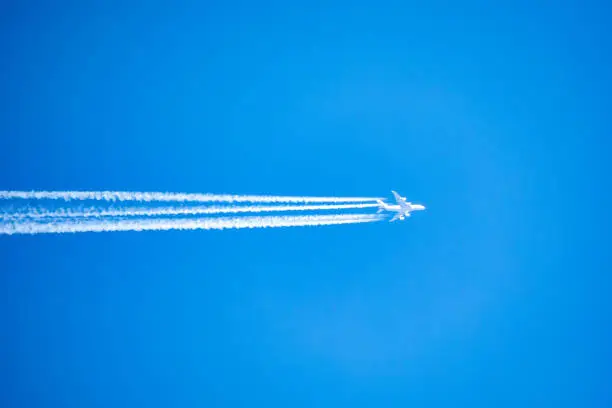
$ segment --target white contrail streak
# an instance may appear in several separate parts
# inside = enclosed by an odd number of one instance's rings
[[[200,206],[196,207],[176,207],[142,208],[134,207],[101,209],[96,207],[86,208],[61,208],[54,211],[42,208],[32,208],[19,212],[6,211],[0,218],[7,220],[28,218],[32,219],[80,217],[85,218],[118,217],[141,216],[193,215],[252,213],[302,211],[317,211],[372,208],[377,208],[378,204],[357,203],[353,204],[309,205],[284,205],[262,206],[220,207],[211,206],[207,207]]]
[[[122,231],[182,230],[196,230],[256,228],[267,228],[348,224],[375,222],[385,218],[377,215],[363,214],[353,214],[349,215],[329,215],[293,216],[238,217],[186,219],[141,219],[131,220],[119,219],[97,220],[54,220],[44,223],[30,222],[32,221],[0,224],[0,234],[32,234],[55,233],[99,232]]]
[[[145,192],[87,191],[0,191],[0,199],[57,200],[67,201],[80,200],[120,201],[161,202],[216,202],[239,203],[243,202],[262,203],[331,203],[354,202],[368,202],[377,200],[379,198],[365,197],[318,197],[296,196],[272,196],[250,195],[234,195],[171,193],[161,192]]]

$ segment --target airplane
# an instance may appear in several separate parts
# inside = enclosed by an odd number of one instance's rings
[[[425,206],[418,204],[414,204],[406,201],[406,197],[401,197],[397,192],[393,191],[392,192],[397,203],[396,205],[387,204],[381,200],[377,200],[379,207],[377,214],[383,211],[396,212],[392,219],[391,217],[390,223],[398,219],[403,221],[405,218],[410,216],[410,212],[420,210],[424,210]]]

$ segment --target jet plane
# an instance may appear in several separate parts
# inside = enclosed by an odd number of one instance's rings
[[[412,211],[423,210],[425,209],[425,206],[408,202],[407,202],[405,197],[401,197],[396,191],[392,191],[397,204],[393,205],[387,204],[380,200],[376,200],[379,205],[378,213],[384,211],[395,212],[394,216],[391,218],[390,223],[398,219],[403,221],[407,217],[409,217]]]

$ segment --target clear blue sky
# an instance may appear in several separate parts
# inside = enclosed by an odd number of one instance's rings
[[[610,109],[612,96],[610,6],[602,2],[513,2],[509,5],[472,1],[458,3],[410,2],[231,3],[153,6],[147,3],[13,2],[0,6],[0,190],[98,189],[296,195],[387,195],[392,188],[429,209],[404,222],[302,229],[127,233],[0,237],[0,407],[458,407],[612,407],[612,309],[609,243]]]

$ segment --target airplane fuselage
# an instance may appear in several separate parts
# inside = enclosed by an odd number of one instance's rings
[[[398,212],[402,211],[400,205],[394,205],[383,203],[381,204],[380,204],[383,209],[390,212]]]

